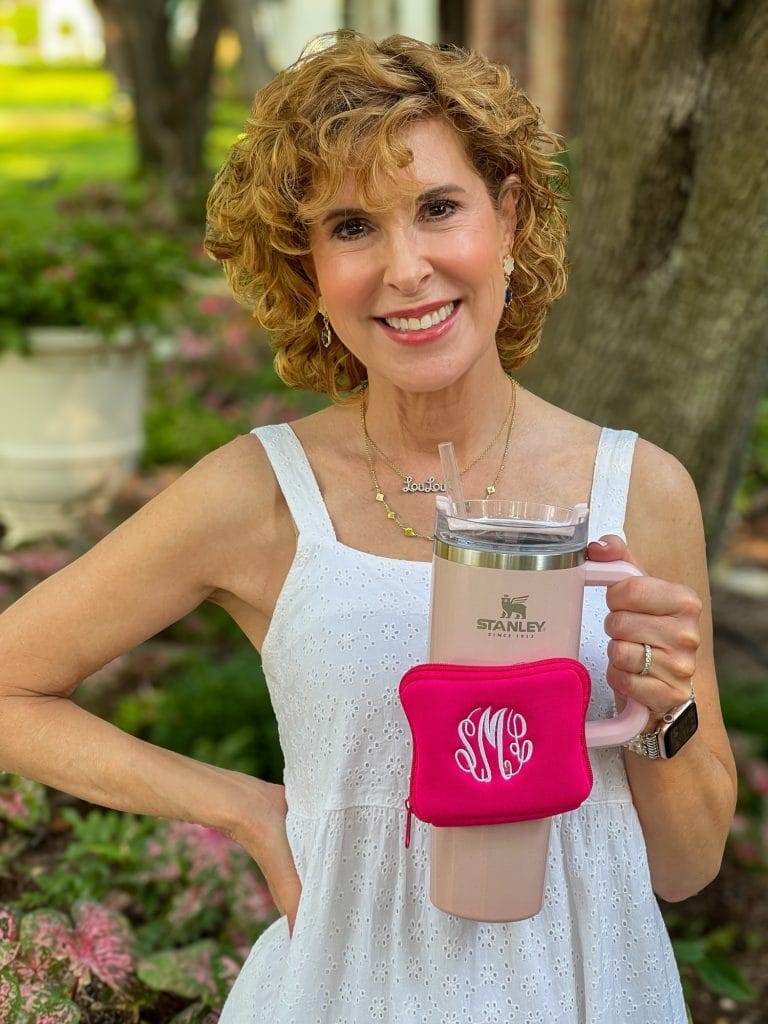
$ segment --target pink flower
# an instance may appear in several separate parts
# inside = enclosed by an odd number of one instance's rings
[[[5,794],[0,794],[0,816],[17,819],[26,815],[26,807],[21,793],[17,791],[12,791]]]
[[[198,306],[199,311],[205,315],[217,316],[223,314],[229,304],[226,299],[222,297],[213,295],[206,295],[199,301]]]
[[[222,329],[222,336],[227,350],[238,350],[249,341],[250,334],[242,323],[230,322]]]
[[[178,335],[178,353],[181,358],[190,361],[195,361],[209,358],[212,353],[212,346],[210,340],[204,336],[196,333],[189,328],[185,328],[180,331]]]
[[[228,877],[233,873],[232,853],[240,847],[217,830],[192,823],[174,822],[168,829],[168,839],[181,846],[190,857],[192,878],[210,868],[215,868],[219,877]]]
[[[269,424],[285,419],[289,420],[295,416],[295,410],[287,406],[278,395],[267,394],[254,406],[252,420],[255,425]]]
[[[258,878],[254,873],[243,871],[238,874],[235,880],[234,891],[238,913],[252,920],[261,921],[266,920],[274,913],[275,905],[267,885]]]

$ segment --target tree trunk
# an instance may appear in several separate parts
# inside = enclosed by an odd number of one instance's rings
[[[133,98],[137,149],[137,170],[140,175],[152,174],[163,178],[181,207],[195,194],[204,165],[204,144],[208,123],[208,111],[215,47],[224,20],[220,0],[200,0],[196,32],[184,56],[173,53],[170,36],[172,12],[165,0],[96,0],[96,5],[105,21],[112,25],[113,46],[120,46],[130,78]],[[114,26],[119,26],[122,38],[115,40]]]
[[[274,76],[275,70],[271,67],[263,38],[257,30],[254,21],[254,13],[258,5],[251,0],[223,0],[227,20],[237,35],[240,45],[239,71],[243,97],[250,104],[256,92]]]
[[[632,429],[677,456],[694,478],[701,500],[710,560],[714,560],[741,475],[758,404],[768,379],[768,104],[768,3],[743,0],[639,0],[618,6],[610,0],[595,0],[587,6],[576,166],[569,252],[572,269],[568,293],[551,311],[538,360],[520,372],[520,381],[549,400],[597,423]]]

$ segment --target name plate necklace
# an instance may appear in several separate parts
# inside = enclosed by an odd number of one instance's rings
[[[401,521],[397,512],[389,506],[375,473],[374,461],[371,451],[372,446],[403,482],[402,492],[409,493],[445,492],[445,484],[438,483],[433,476],[421,483],[414,482],[413,477],[402,473],[388,458],[375,443],[368,433],[365,417],[367,394],[360,406],[363,431],[369,470],[375,491],[375,499],[383,504],[388,518],[395,521],[406,536],[415,536],[432,541],[434,536],[419,533]],[[510,377],[511,388],[510,405],[507,414],[498,432],[485,450],[460,472],[461,477],[487,454],[499,438],[508,419],[508,425],[505,446],[501,461],[493,482],[486,486],[486,497],[493,494],[505,462],[516,411],[518,382]]]

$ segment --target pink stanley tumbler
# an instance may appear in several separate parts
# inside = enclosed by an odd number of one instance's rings
[[[643,575],[637,567],[623,561],[593,563],[586,558],[589,510],[585,503],[572,508],[522,500],[479,499],[463,501],[457,506],[450,496],[436,496],[436,522],[432,564],[429,627],[429,662],[468,665],[507,665],[558,657],[578,658],[585,586],[606,586],[632,575]],[[430,900],[437,908],[464,918],[494,922],[515,921],[532,917],[542,908],[551,818],[469,827],[430,826]],[[619,745],[636,734],[648,723],[648,709],[629,699],[622,713],[611,719],[586,722],[586,742],[589,747]]]

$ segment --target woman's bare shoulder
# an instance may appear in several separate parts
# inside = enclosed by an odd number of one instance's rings
[[[540,441],[542,448],[552,451],[571,451],[574,447],[594,448],[598,440],[602,429],[600,425],[552,403],[538,395],[526,389],[524,393],[525,427],[527,435]]]

